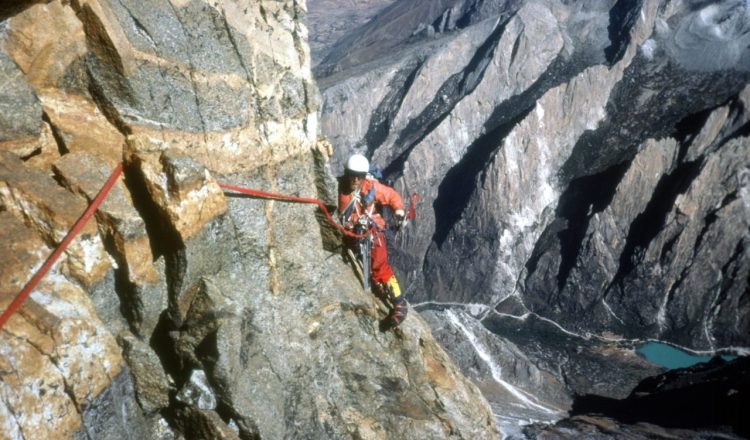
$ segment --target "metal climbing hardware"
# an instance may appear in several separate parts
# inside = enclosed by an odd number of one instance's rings
[[[358,254],[357,258],[362,268],[362,277],[363,287],[366,293],[370,289],[369,280],[372,247],[373,245],[373,237],[371,231],[371,222],[368,216],[362,216],[359,217],[353,231],[361,237],[356,240]]]
[[[341,220],[341,224],[344,225],[347,223],[357,203],[359,203],[359,194],[354,194],[351,199],[342,213]]]

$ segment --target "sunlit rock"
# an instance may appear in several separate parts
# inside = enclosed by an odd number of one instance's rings
[[[83,200],[64,190],[49,176],[37,170],[27,168],[19,158],[12,153],[0,152],[0,202],[4,208],[35,229],[51,247],[55,247],[62,241],[85,210],[87,206]],[[111,266],[110,262],[96,229],[95,223],[88,223],[66,251],[65,266],[72,276],[88,286],[100,280]]]
[[[212,410],[216,408],[216,398],[211,389],[210,385],[208,384],[205,372],[201,370],[194,370],[191,374],[188,382],[178,393],[176,398],[183,403],[196,406],[199,410]]]
[[[110,383],[122,370],[123,364],[119,348],[96,314],[87,295],[81,288],[56,273],[44,279],[28,300],[20,313],[11,317],[3,329],[6,336],[2,357],[5,365],[2,382],[7,410],[16,415],[5,423],[14,422],[22,436],[58,436],[71,437],[81,426],[81,413]],[[44,396],[44,404],[40,405],[39,396]]]

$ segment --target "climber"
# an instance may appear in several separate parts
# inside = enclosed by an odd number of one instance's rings
[[[401,197],[393,188],[381,183],[370,174],[369,160],[360,154],[354,154],[347,161],[343,175],[339,180],[339,193],[338,204],[340,217],[345,228],[352,230],[362,216],[368,216],[374,225],[372,229],[373,237],[373,245],[371,254],[370,275],[373,282],[375,293],[389,301],[391,305],[390,313],[381,323],[381,329],[385,330],[399,325],[407,316],[408,306],[401,293],[398,282],[388,262],[384,230],[387,226],[380,212],[384,206],[389,206],[399,223],[403,221],[405,214]],[[351,247],[355,244],[353,240],[347,240],[347,244]]]

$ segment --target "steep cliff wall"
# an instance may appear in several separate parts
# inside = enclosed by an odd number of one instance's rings
[[[414,284],[413,300],[485,304],[488,320],[493,313],[534,312],[579,330],[613,332],[631,337],[661,337],[702,350],[748,344],[748,317],[736,311],[746,310],[748,265],[747,135],[748,107],[748,5],[730,0],[713,5],[648,2],[474,2],[448,1],[442,9],[414,11],[416,27],[434,25],[443,14],[474,13],[459,20],[465,27],[434,28],[430,36],[402,38],[405,50],[393,52],[391,39],[380,44],[389,56],[367,64],[339,47],[341,70],[330,76],[320,67],[323,88],[322,129],[336,145],[335,165],[351,150],[366,152],[401,187],[424,195],[420,220],[396,246],[402,269]],[[370,42],[367,34],[345,39]],[[372,21],[365,31],[386,26]]]
[[[385,309],[362,289],[335,249],[336,241],[317,219],[314,207],[224,194],[219,182],[309,197],[328,196],[327,147],[317,143],[317,90],[311,79],[304,2],[220,1],[19,1],[16,6],[0,8],[0,245],[0,304],[3,310],[69,230],[119,162],[125,170],[91,221],[0,333],[0,432],[7,438],[492,438],[497,435],[492,414],[478,389],[459,373],[416,312],[409,317],[401,332],[379,333],[377,324]]]
[[[463,354],[454,336],[480,322],[477,330],[494,365],[507,364],[509,342],[521,350],[522,372],[505,367],[505,378],[541,396],[554,399],[554,380],[543,387],[525,372],[540,366],[573,391],[624,397],[642,376],[655,372],[625,350],[642,340],[657,339],[709,353],[721,349],[746,353],[750,339],[750,200],[748,194],[750,95],[750,9],[746,2],[568,1],[455,0],[440,2],[399,2],[337,44],[315,71],[322,89],[321,130],[335,144],[334,169],[352,150],[366,153],[403,192],[417,191],[422,197],[417,220],[395,242],[392,250],[410,300],[427,313],[440,337],[467,373],[474,371],[473,357]],[[481,327],[503,338],[496,340],[482,333]],[[493,375],[479,372],[491,384]]]

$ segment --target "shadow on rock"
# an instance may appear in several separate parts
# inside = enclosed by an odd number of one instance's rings
[[[750,357],[741,358],[728,362],[716,357],[712,361],[689,368],[675,370],[643,380],[627,398],[621,400],[593,395],[579,396],[574,402],[571,415],[601,415],[629,424],[640,422],[647,422],[666,427],[688,429],[717,429],[723,431],[729,431],[744,437],[750,437],[750,419],[748,419],[746,409],[750,403]]]

